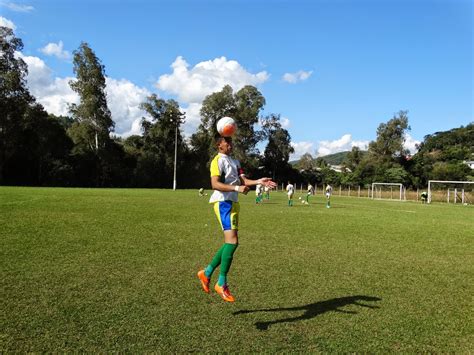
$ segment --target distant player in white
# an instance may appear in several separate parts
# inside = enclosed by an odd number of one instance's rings
[[[308,186],[306,198],[306,203],[309,203],[309,197],[314,194],[314,189],[313,187],[309,182]]]
[[[327,202],[326,207],[329,208],[330,208],[330,199],[332,192],[332,186],[328,184],[326,187],[325,191]]]
[[[255,203],[258,204],[262,201],[262,186],[261,184],[257,184],[256,187],[256,198]]]
[[[286,188],[287,193],[288,197],[288,206],[293,206],[293,201],[294,187],[289,181],[288,184]]]
[[[265,197],[267,201],[268,200],[270,199],[270,188],[268,186],[264,186]]]

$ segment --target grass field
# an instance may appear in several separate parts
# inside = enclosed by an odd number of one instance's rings
[[[201,290],[195,273],[207,264],[222,242],[222,235],[206,197],[200,199],[196,191],[104,189],[56,189],[0,187],[1,289],[0,352],[50,352],[54,351],[121,352],[266,352],[285,351],[338,352],[409,352],[474,352],[473,294],[474,290],[474,207],[442,204],[428,205],[333,196],[331,209],[325,209],[322,196],[313,197],[312,204],[287,207],[284,193],[275,193],[262,205],[254,205],[254,194],[241,197],[240,242],[229,277],[230,287],[237,300],[234,304],[225,303],[214,293],[206,295]]]

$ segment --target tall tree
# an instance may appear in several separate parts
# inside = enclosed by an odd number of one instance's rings
[[[22,130],[24,115],[30,104],[34,104],[34,99],[30,94],[26,84],[26,77],[28,73],[26,64],[22,59],[15,56],[15,52],[22,50],[23,44],[20,38],[15,37],[12,29],[7,27],[0,26],[0,183],[4,182],[4,168],[8,161],[15,154]]]
[[[386,123],[381,123],[377,130],[377,137],[375,141],[370,142],[368,152],[356,167],[353,178],[360,184],[367,184],[373,182],[401,182],[405,184],[409,184],[409,176],[404,171],[404,166],[408,152],[404,147],[406,131],[410,130],[408,123],[408,118],[407,111],[399,111],[395,116]]]
[[[399,111],[398,114],[386,123],[381,123],[377,130],[377,139],[369,143],[369,154],[385,162],[390,162],[397,158],[404,157],[409,153],[404,147],[405,139],[405,132],[410,130],[408,123],[408,111]]]
[[[70,105],[70,112],[75,122],[71,128],[71,135],[76,144],[84,145],[88,148],[93,150],[98,151],[100,147],[104,147],[110,139],[109,133],[114,130],[114,124],[107,103],[105,89],[106,85],[105,70],[99,59],[87,43],[82,42],[78,49],[74,52],[73,63],[76,76],[76,80],[71,80],[69,84],[74,92],[78,93],[80,101],[79,104],[74,104]]]
[[[347,155],[343,163],[344,166],[351,171],[354,172],[355,170],[362,160],[363,156],[363,154],[359,147],[356,146],[355,145]]]
[[[172,181],[175,157],[175,146],[176,144],[178,156],[182,157],[186,150],[186,146],[181,133],[180,128],[185,119],[185,114],[181,112],[178,103],[173,100],[164,100],[159,98],[154,94],[147,98],[147,101],[141,104],[141,108],[152,118],[152,122],[142,119],[143,139],[143,154],[140,158],[137,166],[140,184],[150,186],[169,187]],[[181,168],[183,164],[183,159],[179,159],[177,163],[177,168]]]
[[[261,93],[254,86],[246,85],[234,95],[235,107],[236,111],[234,117],[238,125],[238,131],[235,138],[234,147],[234,156],[241,161],[246,161],[247,166],[255,168],[258,164],[257,158],[259,153],[256,147],[257,143],[262,139],[261,135],[254,131],[254,126],[259,122],[259,115],[265,104],[265,99]]]
[[[304,153],[300,158],[296,166],[299,169],[306,171],[312,171],[314,167],[314,161],[312,155],[309,153]]]
[[[222,90],[209,95],[205,98],[200,112],[201,116],[201,123],[195,133],[191,138],[191,145],[194,155],[199,154],[197,164],[202,172],[198,174],[202,177],[207,168],[210,158],[215,154],[214,139],[217,135],[216,127],[216,123],[221,117],[228,116],[233,117],[236,121],[238,128],[237,132],[234,138],[234,156],[238,159],[245,162],[246,169],[251,172],[258,167],[258,151],[255,145],[260,141],[262,136],[254,130],[254,125],[258,123],[259,113],[265,104],[265,100],[261,93],[253,86],[245,86],[234,94],[232,87],[226,84]]]
[[[262,126],[263,136],[269,141],[264,151],[264,165],[269,173],[271,173],[274,179],[282,179],[285,172],[291,168],[288,163],[290,154],[294,153],[294,149],[291,145],[291,138],[289,132],[281,126],[280,119],[280,115],[271,114],[262,120]]]

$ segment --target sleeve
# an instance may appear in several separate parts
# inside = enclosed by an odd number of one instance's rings
[[[219,164],[219,155],[218,155],[212,160],[210,168],[210,176],[220,176],[221,174]]]

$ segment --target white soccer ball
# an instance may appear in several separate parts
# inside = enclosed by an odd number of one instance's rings
[[[224,137],[229,137],[234,135],[237,129],[237,127],[236,123],[233,118],[229,117],[223,117],[217,121],[217,130],[220,135]]]

